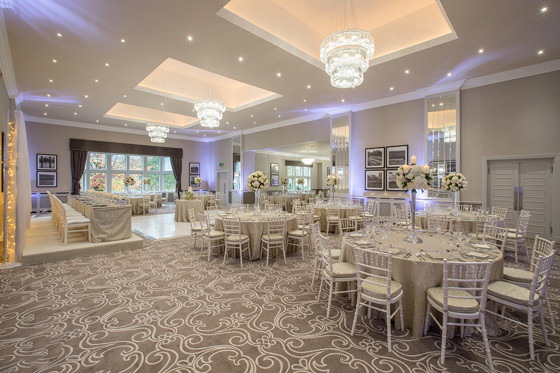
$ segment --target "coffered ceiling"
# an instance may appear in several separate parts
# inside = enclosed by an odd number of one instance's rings
[[[14,71],[16,100],[28,120],[119,130],[144,130],[147,121],[171,125],[170,137],[194,138],[206,141],[239,131],[255,131],[266,126],[293,123],[366,106],[373,101],[386,100],[435,86],[460,86],[461,82],[507,71],[560,60],[560,3],[550,0],[393,0],[354,0],[354,18],[349,7],[343,20],[343,0],[161,0],[14,0],[12,8],[3,10]],[[361,86],[351,89],[334,89],[318,58],[320,42],[329,33],[354,24],[373,33],[376,51]],[[228,107],[218,128],[211,130],[200,127],[194,111],[194,100],[209,95],[223,99]]]

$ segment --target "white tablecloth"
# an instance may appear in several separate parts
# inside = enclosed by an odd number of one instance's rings
[[[204,208],[202,200],[177,200],[175,208],[175,216],[174,221],[179,222],[189,222],[188,215],[188,209],[192,208],[195,212],[195,220],[197,213],[204,213]]]

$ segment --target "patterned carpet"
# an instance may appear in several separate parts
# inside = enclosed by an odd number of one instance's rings
[[[222,267],[220,258],[200,259],[197,251],[190,251],[184,239],[147,241],[143,249],[0,271],[0,372],[340,372],[489,372],[480,335],[462,339],[456,337],[448,342],[446,365],[440,365],[440,333],[433,328],[425,338],[414,340],[409,331],[394,330],[393,353],[387,352],[385,321],[361,319],[354,337],[350,337],[353,309],[345,299],[335,299],[330,318],[326,318],[326,295],[317,303],[318,285],[310,288],[311,262],[293,253],[286,264],[274,261],[268,269],[259,261],[250,262],[242,269],[234,259]],[[506,321],[499,321],[500,334],[490,339],[495,368],[498,372],[560,372],[560,336],[547,323],[550,345],[545,347],[539,327],[535,331],[536,361],[529,360],[527,329]],[[560,306],[560,263],[556,262],[550,289],[557,325]]]

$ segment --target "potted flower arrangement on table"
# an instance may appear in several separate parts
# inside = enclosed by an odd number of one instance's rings
[[[247,185],[248,190],[255,192],[255,211],[254,215],[259,217],[260,213],[260,191],[267,189],[270,185],[269,181],[267,177],[263,172],[259,171],[255,171],[248,176],[246,185]]]
[[[194,199],[194,194],[192,192],[188,192],[185,194],[185,198],[183,199],[188,200],[194,200],[195,198]]]
[[[143,183],[146,187],[147,190],[147,186],[148,186],[152,184],[152,180],[149,178],[145,178],[143,179]]]
[[[327,178],[327,185],[331,187],[332,189],[332,199],[334,202],[335,187],[340,185],[341,181],[341,180],[340,176],[336,175],[328,175]]]
[[[432,179],[430,170],[428,165],[423,166],[417,165],[414,162],[411,166],[405,164],[399,167],[397,171],[397,186],[401,189],[411,191],[411,199],[412,203],[411,210],[412,220],[411,235],[405,237],[405,241],[415,243],[423,241],[421,239],[416,237],[415,220],[415,207],[417,188],[422,190],[431,188],[432,183]],[[413,157],[414,161],[415,157]]]
[[[455,172],[451,172],[442,178],[442,186],[445,191],[450,191],[454,192],[454,215],[457,216],[458,214],[457,202],[458,196],[458,192],[467,188],[468,182],[466,178],[463,174]]]
[[[131,190],[130,189],[131,186],[136,184],[134,177],[130,176],[128,176],[124,178],[124,182],[126,194],[127,193]]]
[[[297,179],[298,188],[296,189],[300,190],[301,186],[300,188],[301,185],[302,187],[305,182],[304,178],[301,177]]]
[[[284,177],[281,177],[279,183],[282,187],[282,193],[284,193],[285,189],[285,187],[287,187],[289,183],[289,179]]]

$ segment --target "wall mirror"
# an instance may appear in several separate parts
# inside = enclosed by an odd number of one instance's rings
[[[426,162],[429,166],[433,177],[433,186],[432,190],[428,192],[428,197],[445,198],[450,198],[452,193],[443,191],[441,183],[443,177],[451,172],[460,172],[460,134],[459,111],[459,92],[455,92],[426,97],[425,101],[426,125],[426,145],[425,150],[426,158]]]
[[[349,168],[350,148],[350,139],[351,113],[347,113],[342,115],[331,117],[331,166],[328,171],[328,174],[332,174],[336,173],[341,179],[341,183],[336,190],[336,193],[349,194],[350,185],[350,172]]]

